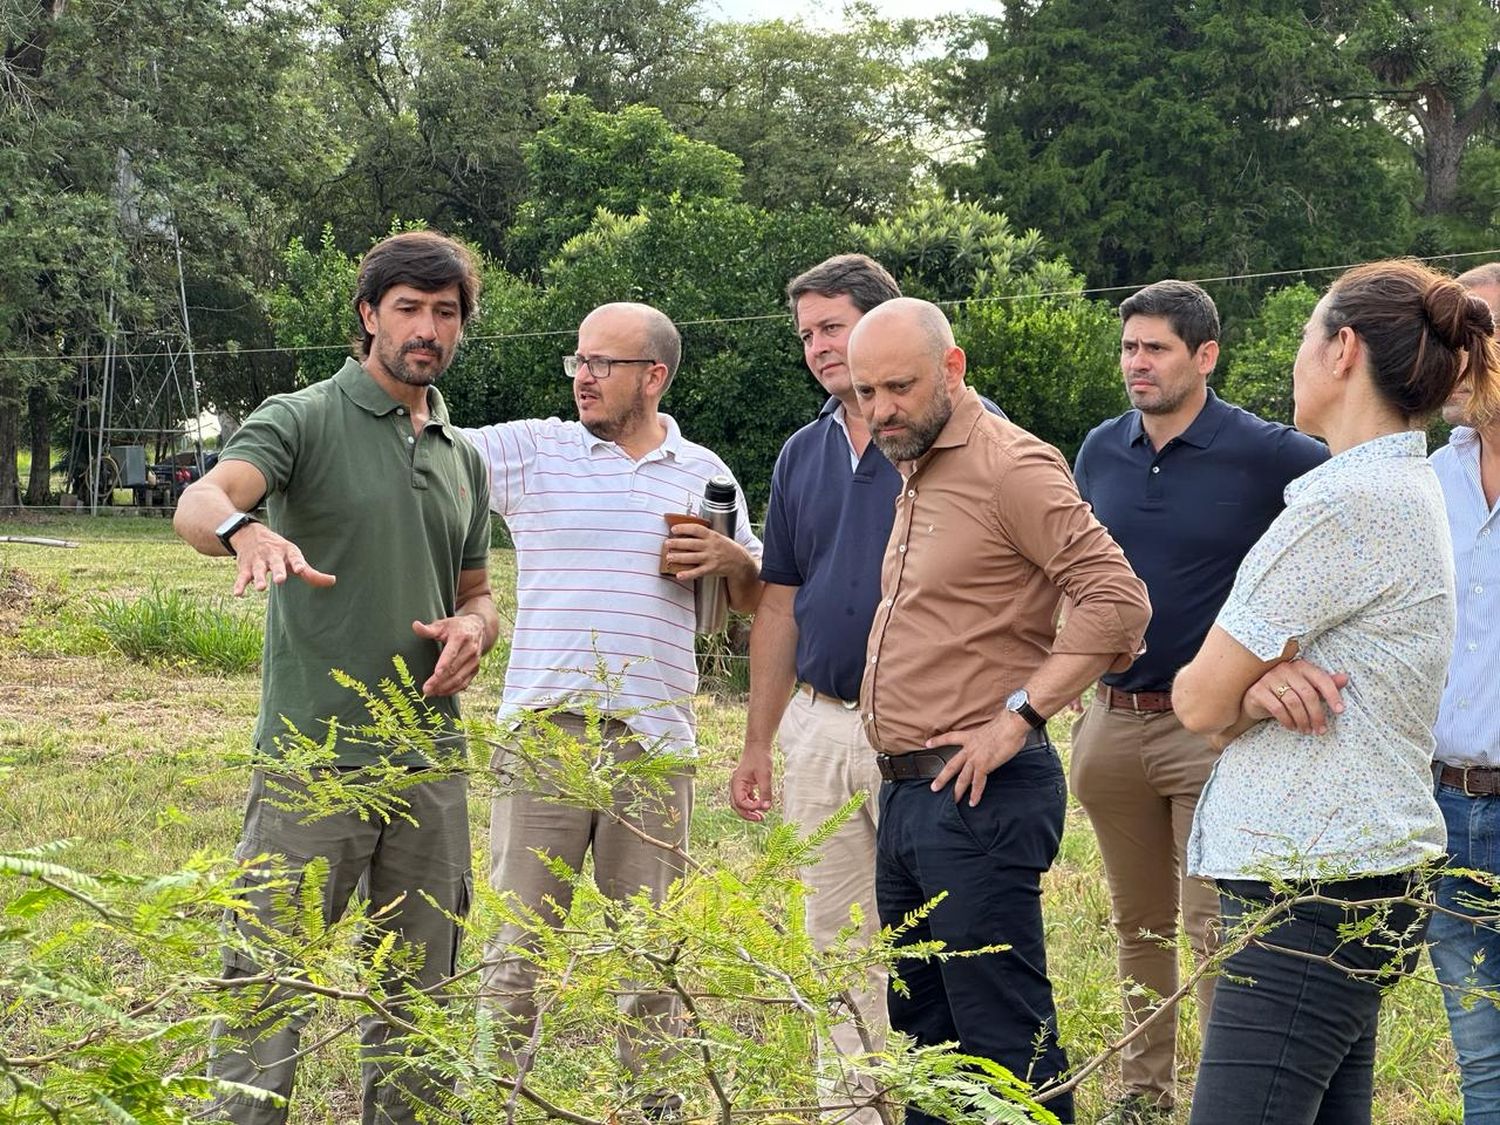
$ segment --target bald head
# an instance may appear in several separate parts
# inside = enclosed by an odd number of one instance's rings
[[[1457,281],[1489,304],[1498,327],[1500,324],[1500,262],[1491,262],[1475,267],[1458,276]]]
[[[902,339],[913,345],[923,346],[928,353],[939,360],[955,343],[951,327],[943,311],[932,303],[914,298],[902,297],[887,301],[866,313],[850,334],[849,353],[851,367],[857,367],[856,353],[873,353],[889,346],[893,340]]]
[[[883,303],[864,315],[850,334],[848,356],[854,392],[877,445],[892,462],[915,460],[929,449],[950,417],[953,403],[962,388],[966,362],[963,351],[955,345],[951,327],[941,310],[930,302],[903,297]]]
[[[639,302],[612,302],[597,307],[588,314],[580,325],[580,336],[586,326],[604,326],[612,335],[634,337],[639,350],[631,355],[653,360],[665,366],[667,371],[662,391],[669,385],[679,366],[682,349],[680,333],[670,318],[655,307]]]

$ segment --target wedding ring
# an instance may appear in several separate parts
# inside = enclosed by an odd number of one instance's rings
[[[1284,682],[1273,688],[1273,692],[1279,700],[1290,690],[1290,685]]]

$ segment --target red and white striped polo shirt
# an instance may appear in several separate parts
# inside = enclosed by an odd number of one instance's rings
[[[699,684],[694,645],[694,608],[692,587],[659,575],[659,553],[667,529],[662,515],[696,507],[710,478],[730,471],[715,453],[683,438],[674,418],[660,414],[667,438],[637,462],[615,444],[595,437],[579,422],[555,419],[518,421],[461,431],[483,455],[490,472],[492,509],[505,518],[517,550],[517,613],[499,718],[503,724],[522,712],[595,697],[602,712],[619,717],[641,736],[679,750],[691,750],[696,740],[692,700]],[[752,532],[742,492],[734,537],[758,558],[762,547]]]

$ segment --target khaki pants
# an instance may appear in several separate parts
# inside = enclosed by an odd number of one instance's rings
[[[590,810],[544,800],[545,793],[517,793],[496,797],[492,803],[490,833],[490,883],[496,891],[512,894],[522,906],[538,912],[554,926],[562,924],[571,904],[571,887],[557,878],[535,853],[542,851],[578,872],[592,850],[595,882],[608,897],[621,901],[645,887],[658,904],[685,867],[674,854],[647,843],[608,816]],[[506,1030],[519,1050],[530,1038],[537,1015],[535,992],[538,969],[526,952],[537,948],[536,934],[509,923],[487,944],[480,1002],[506,1018]],[[641,800],[639,793],[618,793],[614,809],[652,837],[686,846],[693,799],[692,775],[685,773],[672,778],[670,793]],[[630,1031],[622,1031],[617,1042],[622,1063],[634,1073],[640,1073],[646,1048],[658,1049],[676,1039],[679,1029],[675,997],[662,993],[635,993],[621,998],[620,1005],[631,1027],[645,1027],[654,1042],[649,1044]],[[624,723],[611,719],[600,722],[604,748],[620,763],[640,757],[641,750]],[[584,738],[584,718],[562,713],[551,721],[577,739]],[[504,765],[503,749],[494,765]]]
[[[1112,920],[1118,936],[1120,977],[1141,987],[1126,989],[1124,1001],[1127,1032],[1178,987],[1178,905],[1196,958],[1207,958],[1217,941],[1218,896],[1211,883],[1184,875],[1184,855],[1198,799],[1218,756],[1205,739],[1184,729],[1172,712],[1138,714],[1124,710],[1109,710],[1098,696],[1074,727],[1070,784],[1095,828],[1111,894]],[[1122,1076],[1126,1089],[1170,1106],[1174,1098],[1176,1014],[1166,1015],[1122,1050]],[[1213,977],[1204,977],[1196,987],[1200,1026],[1206,1026],[1214,989]]]
[[[858,902],[864,914],[863,937],[871,938],[880,928],[875,899],[875,846],[880,780],[874,751],[864,736],[857,708],[845,709],[839,702],[822,697],[814,700],[803,688],[791,700],[777,734],[785,761],[784,801],[787,819],[806,832],[829,818],[857,792],[865,791],[869,798],[824,845],[818,862],[802,874],[811,892],[805,914],[807,930],[816,948],[827,947],[850,921],[850,906]],[[865,987],[854,991],[853,998],[866,1025],[873,1051],[883,1049],[887,1023],[885,997],[886,973],[872,970]],[[847,1082],[830,1082],[822,1092],[823,1100],[831,1106],[873,1098],[874,1086],[851,1078]],[[838,1057],[864,1053],[866,1049],[852,1020],[835,1025],[830,1036]],[[871,1107],[850,1116],[846,1110],[835,1119],[860,1125],[877,1125],[881,1118]]]
[[[393,990],[406,982],[428,990],[454,975],[461,931],[448,915],[462,918],[469,909],[472,890],[466,778],[446,776],[401,791],[413,823],[398,815],[387,823],[346,812],[305,822],[303,810],[276,808],[288,798],[281,792],[267,792],[265,773],[254,772],[237,857],[244,862],[266,853],[284,857],[292,887],[277,894],[259,886],[266,878],[254,873],[241,880],[254,914],[230,920],[248,934],[272,932],[290,921],[285,904],[298,904],[303,867],[314,858],[326,859],[329,870],[320,895],[325,925],[341,917],[358,883],[368,894],[372,914],[401,899],[400,905],[369,924],[364,937],[372,945],[393,931],[421,960],[405,974],[387,973],[386,984]],[[214,1026],[209,1065],[212,1076],[291,1097],[302,1030],[312,1013],[311,1005],[239,1027],[221,1023]],[[411,1065],[397,1066],[386,1060],[406,1049],[387,1042],[391,1027],[373,1016],[361,1017],[363,1121],[366,1125],[416,1122],[418,1108],[439,1106],[453,1084]],[[211,1116],[243,1125],[280,1125],[288,1119],[289,1107],[274,1107],[239,1094],[218,1100]],[[225,977],[238,978],[259,974],[259,967],[238,950],[225,948]],[[285,1002],[292,994],[273,989],[266,997],[267,1005]],[[305,788],[288,778],[275,779],[294,793]]]

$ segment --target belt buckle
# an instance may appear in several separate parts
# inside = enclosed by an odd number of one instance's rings
[[[1462,773],[1462,790],[1465,796],[1472,798],[1483,796],[1482,794],[1471,792],[1469,788],[1469,774],[1472,767],[1468,765],[1461,767]]]
[[[1139,693],[1135,692],[1129,692],[1128,694],[1131,700],[1132,711],[1138,716],[1142,713],[1139,701]]]

